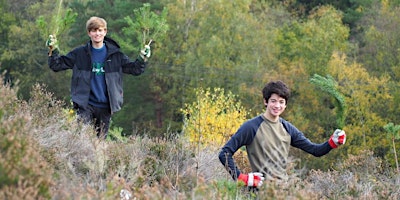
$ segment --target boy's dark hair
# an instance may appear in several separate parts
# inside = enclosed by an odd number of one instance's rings
[[[279,81],[272,81],[266,84],[262,91],[263,95],[263,97],[267,102],[273,93],[274,95],[274,93],[281,97],[285,99],[286,103],[288,102],[290,95],[290,91],[289,89],[283,81],[277,80]]]

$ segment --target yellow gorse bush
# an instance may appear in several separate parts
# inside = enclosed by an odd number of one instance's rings
[[[184,128],[185,134],[189,139],[190,142],[207,146],[214,145],[222,145],[231,137],[245,120],[248,113],[242,106],[236,95],[232,94],[232,92],[225,92],[224,89],[219,88],[209,89],[198,88],[196,91],[196,101],[190,104],[186,104],[184,109],[181,110],[184,115]]]

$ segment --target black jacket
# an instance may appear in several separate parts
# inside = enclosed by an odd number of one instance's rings
[[[91,44],[91,40],[87,44],[76,48],[64,56],[56,53],[48,57],[48,64],[51,69],[56,72],[69,69],[73,70],[71,81],[71,93],[72,101],[82,107],[86,107],[88,104],[90,92],[90,86],[92,73],[91,50],[90,52]],[[105,76],[110,105],[111,113],[115,113],[121,109],[123,102],[123,73],[131,74],[136,76],[142,74],[146,66],[145,62],[138,59],[131,61],[128,56],[127,56],[120,51],[120,46],[113,40],[111,38],[105,37],[104,41],[107,48],[107,55],[104,68],[105,72]]]

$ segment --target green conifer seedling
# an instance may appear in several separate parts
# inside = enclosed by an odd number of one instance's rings
[[[152,41],[157,41],[163,37],[165,37],[166,33],[169,29],[166,18],[168,13],[165,7],[160,14],[155,13],[150,10],[151,6],[149,3],[144,3],[142,7],[134,10],[134,15],[132,18],[129,16],[125,17],[125,19],[129,25],[129,27],[134,29],[138,38],[136,39],[140,42],[145,45],[150,45]]]
[[[57,5],[58,6],[56,12],[54,12],[50,19],[48,19],[44,16],[43,15],[39,16],[36,20],[36,24],[38,28],[42,34],[43,39],[47,39],[50,35],[52,35],[57,38],[58,35],[60,35],[70,28],[70,26],[74,23],[76,18],[78,14],[75,12],[70,8],[67,9],[63,8],[63,0],[58,0]]]
[[[393,150],[395,157],[397,172],[400,173],[400,170],[397,155],[395,143],[395,140],[400,139],[400,135],[399,133],[400,129],[400,125],[395,125],[391,122],[384,126],[384,128],[387,132],[388,133],[388,137],[392,140],[392,144]]]
[[[342,129],[343,128],[345,124],[346,112],[346,105],[344,96],[339,92],[338,87],[338,83],[334,80],[332,76],[328,75],[325,77],[321,76],[317,74],[314,74],[312,78],[310,80],[311,83],[315,85],[320,89],[325,92],[326,92],[335,98],[337,107],[337,121],[336,121],[338,128]]]

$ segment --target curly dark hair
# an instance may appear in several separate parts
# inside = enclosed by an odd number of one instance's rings
[[[274,81],[268,82],[265,86],[262,91],[263,95],[263,97],[267,102],[271,95],[274,94],[274,93],[283,98],[286,100],[286,104],[288,102],[290,95],[290,90],[287,86],[283,81],[277,80],[279,81]]]

